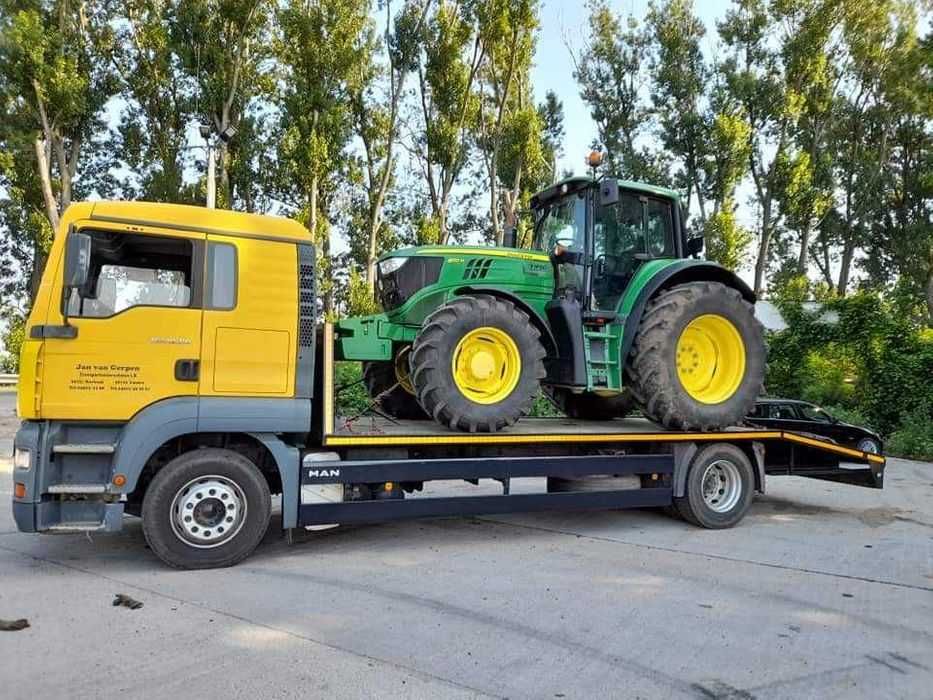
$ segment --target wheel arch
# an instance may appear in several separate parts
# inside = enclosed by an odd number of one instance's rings
[[[455,296],[467,296],[473,294],[484,294],[508,301],[529,315],[530,320],[540,333],[542,342],[549,357],[557,356],[557,343],[546,320],[526,302],[516,295],[500,288],[477,285],[470,285],[456,288],[452,291]]]
[[[121,432],[113,462],[127,479],[123,490],[131,503],[140,502],[153,475],[171,459],[186,452],[204,447],[218,447],[240,451],[250,457],[269,484],[270,492],[290,495],[283,499],[283,528],[294,527],[297,523],[297,500],[299,473],[299,449],[282,441],[279,436],[283,432],[307,432],[310,425],[310,401],[267,399],[200,399],[196,397],[178,397],[153,404],[134,416]]]
[[[754,305],[757,298],[753,290],[732,271],[714,262],[685,260],[670,265],[660,270],[651,277],[638,293],[630,312],[626,317],[621,346],[621,356],[625,362],[631,350],[638,328],[648,302],[661,291],[680,284],[703,281],[718,282],[739,291],[745,300]]]

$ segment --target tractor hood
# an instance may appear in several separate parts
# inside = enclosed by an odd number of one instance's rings
[[[476,290],[497,291],[507,294],[520,296],[528,292],[545,300],[550,298],[553,284],[553,273],[548,256],[537,251],[500,247],[466,246],[439,246],[435,245],[401,249],[382,256],[377,263],[377,294],[384,311],[390,314],[404,307],[404,323],[421,324],[425,310],[436,308],[452,296]]]

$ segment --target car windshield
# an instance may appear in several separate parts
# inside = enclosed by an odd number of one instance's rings
[[[832,417],[826,411],[819,407],[811,405],[801,405],[797,407],[802,417],[806,420],[817,422],[829,423],[833,422]]]

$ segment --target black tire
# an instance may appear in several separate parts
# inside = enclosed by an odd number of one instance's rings
[[[231,450],[208,448],[185,453],[173,459],[158,471],[147,488],[142,507],[143,532],[150,548],[167,565],[182,569],[202,569],[228,567],[246,558],[261,542],[269,525],[271,509],[270,491],[265,478],[256,466],[247,458]],[[193,542],[195,535],[187,531],[188,527],[173,517],[174,510],[180,513],[195,512],[203,504],[208,515],[201,520],[201,527],[214,528],[213,535],[216,539],[200,545]],[[204,493],[194,510],[185,510],[185,498],[195,499],[201,481],[200,491],[205,491],[212,485],[221,485],[230,491]],[[237,516],[230,525],[226,523],[227,509],[232,505],[242,506],[242,511],[235,508],[229,512]],[[236,529],[225,535],[216,531],[225,526]]]
[[[369,397],[374,400],[381,411],[393,417],[401,419],[424,419],[428,417],[417,401],[415,395],[404,388],[399,382],[396,372],[394,362],[375,362],[363,362],[363,378]]]
[[[411,360],[412,380],[420,406],[436,421],[451,428],[471,432],[495,432],[514,423],[529,412],[545,375],[543,360],[546,353],[540,341],[540,334],[526,313],[508,301],[485,295],[457,297],[427,317],[413,345]],[[485,327],[492,327],[507,335],[515,345],[521,362],[517,382],[506,396],[494,403],[477,403],[461,392],[454,379],[452,364],[459,343],[469,332]]]
[[[762,388],[766,355],[762,326],[755,317],[753,308],[737,290],[715,282],[695,282],[672,287],[650,300],[642,317],[626,368],[628,383],[635,398],[647,417],[670,430],[713,430],[740,423],[751,410]],[[717,403],[704,403],[692,397],[682,384],[678,374],[677,362],[678,343],[684,330],[693,320],[706,315],[724,317],[737,332],[744,347],[745,367],[737,386],[727,398]]]
[[[736,446],[726,443],[714,443],[701,448],[694,457],[688,469],[684,497],[674,499],[674,505],[681,516],[690,523],[707,529],[722,529],[734,526],[744,517],[754,498],[755,484],[754,469],[747,455]],[[733,482],[737,490],[732,492]]]
[[[550,394],[561,411],[569,418],[588,420],[610,420],[624,417],[632,410],[633,404],[631,394],[627,391],[614,396],[603,396],[590,392],[574,393],[568,389],[560,387],[556,387],[550,390]]]

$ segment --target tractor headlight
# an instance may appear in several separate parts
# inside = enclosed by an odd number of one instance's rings
[[[379,273],[384,276],[396,272],[410,259],[405,257],[391,257],[379,262]]]
[[[30,450],[18,448],[14,448],[13,465],[14,469],[28,470],[31,465],[31,454]]]

